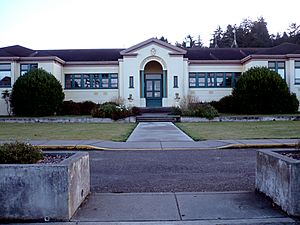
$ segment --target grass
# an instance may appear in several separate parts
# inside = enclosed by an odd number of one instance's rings
[[[131,133],[134,128],[135,128],[135,124],[129,123],[63,123],[0,123],[0,140],[93,140],[97,139],[104,140],[121,141],[125,141]]]
[[[212,122],[190,123],[177,123],[176,125],[188,135],[195,140],[202,140],[225,139],[265,139],[288,138],[300,138],[300,121],[267,121],[265,122]]]

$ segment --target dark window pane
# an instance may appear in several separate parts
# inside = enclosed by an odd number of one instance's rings
[[[275,66],[275,62],[268,62],[268,68],[271,69],[275,69],[276,65]]]
[[[72,88],[72,78],[71,80],[72,76],[73,75],[65,75],[65,88],[69,88],[68,89]]]
[[[174,76],[174,88],[178,88],[178,76]]]
[[[278,62],[278,68],[282,68],[281,69],[285,68],[285,62]]]
[[[77,88],[81,88],[81,77],[82,79],[81,75],[74,75],[74,87]]]
[[[226,73],[225,75],[226,79],[225,77],[226,80],[225,85],[227,87],[231,87],[232,85],[232,73]]]
[[[207,86],[210,87],[214,86],[214,73],[208,73],[207,80]]]
[[[0,87],[11,87],[11,72],[9,71],[0,71]]]
[[[133,76],[130,76],[129,79],[129,88],[133,88],[134,87],[134,83]]]
[[[295,66],[296,68],[300,68],[300,61],[295,61]]]
[[[224,78],[223,73],[217,73],[216,76],[216,84],[219,88],[220,87],[224,86]]]
[[[11,64],[0,64],[0,71],[11,71]]]

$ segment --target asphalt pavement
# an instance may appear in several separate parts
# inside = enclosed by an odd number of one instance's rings
[[[91,186],[92,192],[126,193],[133,192],[191,192],[214,191],[253,191],[255,183],[255,173],[256,151],[253,149],[217,149],[213,150],[203,150],[199,151],[189,150],[161,151],[90,151],[91,181]]]

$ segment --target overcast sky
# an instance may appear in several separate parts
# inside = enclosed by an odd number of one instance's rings
[[[300,0],[275,1],[267,0],[250,0],[246,1],[236,0],[110,0],[0,0],[0,47],[18,44],[33,49],[92,48],[126,48],[152,37],[158,37],[165,36],[173,44],[177,41],[182,42],[185,36],[190,34],[196,38],[199,34],[205,45],[208,46],[211,35],[219,24],[224,30],[228,24],[239,24],[245,17],[254,20],[261,16],[265,18],[268,24],[269,33],[284,32],[292,22],[300,23]]]

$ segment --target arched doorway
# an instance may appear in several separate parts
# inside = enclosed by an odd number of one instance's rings
[[[144,81],[145,89],[146,107],[161,107],[162,105],[163,91],[163,69],[160,63],[156,61],[150,61],[145,65],[144,70]]]

